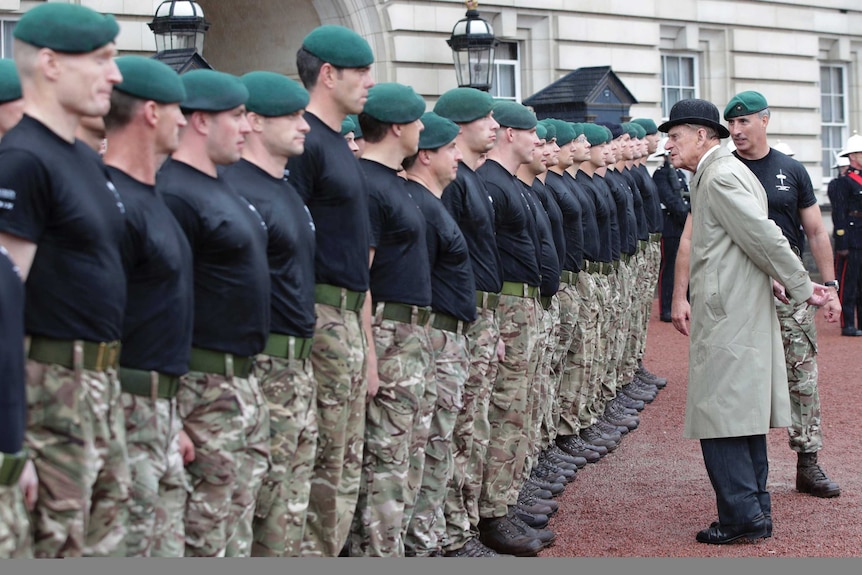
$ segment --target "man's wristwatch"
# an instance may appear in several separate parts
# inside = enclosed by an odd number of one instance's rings
[[[836,280],[832,280],[830,281],[824,282],[824,285],[828,287],[834,287],[838,292],[839,290],[839,282]]]

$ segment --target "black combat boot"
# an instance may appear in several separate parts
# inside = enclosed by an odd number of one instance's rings
[[[827,498],[836,497],[840,495],[840,490],[839,486],[828,478],[819,465],[817,461],[817,452],[813,453],[798,453],[796,484],[796,489],[801,493],[807,493],[816,497]]]

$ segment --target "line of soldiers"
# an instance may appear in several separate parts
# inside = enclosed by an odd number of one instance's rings
[[[667,382],[643,367],[647,327],[658,274],[662,223],[659,193],[644,164],[659,139],[652,119],[598,125],[537,118],[528,108],[463,87],[444,93],[431,112],[410,86],[372,81],[373,54],[366,40],[345,27],[326,25],[310,31],[296,57],[302,85],[280,74],[256,70],[240,77],[207,69],[179,75],[156,59],[116,55],[114,18],[75,4],[46,3],[27,11],[14,30],[15,69],[2,71],[0,96],[12,77],[19,81],[23,112],[0,108],[5,133],[0,144],[0,366],[4,377],[0,472],[0,556],[534,556],[555,541],[547,518],[559,508],[554,499],[584,466],[605,456],[639,423],[638,414]],[[79,138],[85,120],[103,118],[106,137],[101,156]],[[362,135],[354,151],[344,134]]]

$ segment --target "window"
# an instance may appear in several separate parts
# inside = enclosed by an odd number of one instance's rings
[[[672,106],[680,100],[697,97],[696,78],[696,60],[693,56],[673,55],[662,55],[662,111],[663,117],[668,117]]]
[[[512,100],[520,102],[521,96],[519,52],[519,46],[517,42],[500,42],[495,49],[494,72],[490,92],[493,97]]]
[[[5,58],[12,58],[13,46],[13,36],[12,32],[18,20],[0,20],[0,57]]]
[[[843,148],[846,139],[847,129],[847,104],[845,67],[841,65],[822,65],[820,69],[821,111],[821,124],[822,169],[825,178],[829,179],[833,173],[832,166],[835,160],[835,152]]]

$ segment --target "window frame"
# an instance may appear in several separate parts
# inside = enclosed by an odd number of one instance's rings
[[[668,90],[678,90],[681,96],[683,90],[691,90],[692,95],[687,97],[695,98],[699,98],[699,87],[698,83],[699,73],[699,58],[697,53],[689,52],[663,52],[661,54],[661,104],[663,117],[668,118],[670,110],[674,103],[680,99],[686,99],[682,97],[671,103],[669,102],[668,95]],[[685,58],[692,61],[692,85],[688,86],[680,84],[672,85],[668,83],[668,69],[667,62],[668,58],[674,58],[678,62]],[[680,69],[678,63],[677,64],[678,71]]]

